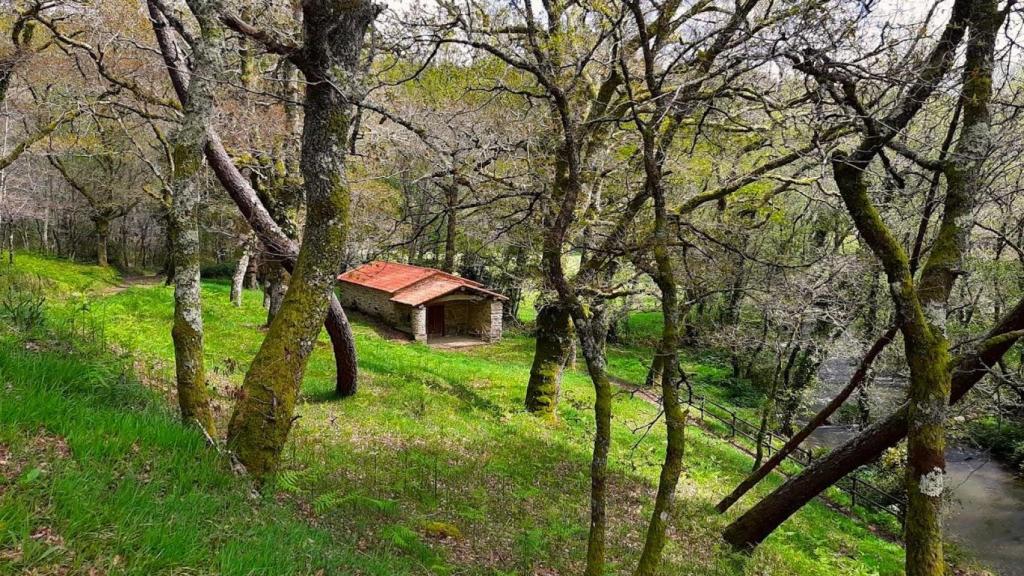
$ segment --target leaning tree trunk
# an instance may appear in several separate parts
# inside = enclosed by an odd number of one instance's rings
[[[204,151],[208,162],[216,177],[251,227],[265,249],[281,257],[286,268],[291,271],[297,264],[299,249],[295,242],[288,238],[275,222],[249,183],[232,160],[215,130],[208,125],[206,134],[207,142]],[[357,392],[358,376],[353,333],[347,318],[335,295],[331,294],[330,307],[324,324],[330,336],[337,369],[336,382],[336,395],[345,397]],[[190,81],[186,64],[179,56],[169,23],[156,1],[148,0],[147,7],[156,38],[171,81],[179,100],[184,101]]]
[[[818,495],[854,470],[875,460],[886,450],[898,444],[907,434],[907,406],[905,405],[884,419],[877,421],[859,434],[801,471],[754,505],[725,529],[722,537],[734,547],[740,549],[752,548],[761,542],[783,522]],[[952,369],[950,404],[958,403],[989,371],[998,361],[1024,334],[1024,299],[986,335],[976,350],[956,361]]]
[[[548,303],[538,311],[534,358],[527,389],[525,402],[527,410],[536,414],[554,418],[556,413],[562,375],[568,361],[575,336],[568,308],[557,303]]]
[[[338,72],[351,76],[357,72],[360,52],[366,30],[379,9],[369,0],[355,0],[342,4],[327,0],[309,0],[302,5],[304,13],[306,93],[301,162],[308,208],[302,243],[285,299],[244,379],[241,397],[236,405],[229,427],[228,445],[245,468],[259,479],[275,471],[294,420],[294,407],[308,358],[327,312],[344,249],[350,199],[344,163],[354,94],[340,92],[354,89],[352,78],[336,78]]]
[[[177,390],[182,417],[185,422],[200,426],[210,438],[215,437],[214,422],[205,382],[202,309],[200,287],[200,245],[198,221],[198,207],[202,183],[203,148],[205,144],[205,128],[213,114],[213,92],[219,75],[222,34],[217,19],[217,2],[208,0],[189,0],[189,5],[200,26],[200,39],[193,48],[193,62],[197,72],[187,94],[182,123],[171,142],[174,161],[171,186],[173,193],[168,221],[170,229],[174,267],[174,320],[172,335],[175,353]]]
[[[819,427],[825,423],[844,403],[854,390],[859,389],[861,384],[867,376],[874,360],[895,336],[896,328],[894,327],[877,339],[862,359],[857,369],[845,387],[798,432],[789,439],[783,447],[774,454],[771,458],[745,479],[727,496],[716,505],[716,511],[723,513],[773,470]]]

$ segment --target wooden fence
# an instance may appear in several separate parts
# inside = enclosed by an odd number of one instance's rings
[[[854,472],[841,479],[834,486],[849,496],[851,503],[851,510],[856,506],[893,515],[902,523],[907,502],[902,496],[890,493],[872,484]],[[733,410],[704,397],[690,393],[687,402],[698,411],[702,422],[714,421],[725,427],[723,436],[732,444],[748,452],[753,449],[740,444],[740,439],[746,439],[756,448],[759,425],[743,419]],[[783,447],[789,439],[768,430],[765,435],[763,447],[765,459],[769,458]],[[785,457],[802,468],[811,464],[815,458],[813,452],[802,447],[798,447]]]

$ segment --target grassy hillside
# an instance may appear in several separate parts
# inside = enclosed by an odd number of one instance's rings
[[[411,562],[382,550],[367,553],[310,524],[287,505],[272,498],[252,499],[246,482],[231,475],[201,438],[181,426],[165,403],[125,374],[122,361],[60,347],[28,350],[6,337],[0,343],[0,373],[5,387],[0,419],[0,574],[180,574],[184,572],[227,574],[274,574],[311,573],[324,565],[348,566],[367,574],[391,574],[411,569]]]
[[[19,400],[0,406],[0,447],[26,463],[0,481],[0,574],[42,565],[103,566],[115,573],[205,573],[572,574],[580,572],[587,527],[592,390],[583,370],[566,374],[558,424],[544,425],[520,410],[533,347],[531,338],[513,334],[496,345],[460,351],[439,351],[422,345],[388,340],[366,322],[355,323],[362,378],[358,396],[342,401],[333,398],[333,362],[325,340],[314,350],[284,471],[259,498],[196,434],[177,425],[161,394],[170,397],[172,292],[163,286],[139,286],[112,294],[100,292],[86,304],[52,310],[47,322],[61,326],[69,314],[100,326],[108,345],[128,353],[117,362],[100,360],[100,353],[65,354],[40,344],[39,335],[6,335],[0,357],[0,377]],[[664,574],[901,574],[902,550],[861,525],[816,503],[799,513],[749,558],[728,552],[716,537],[728,519],[715,515],[711,506],[749,470],[750,459],[694,425],[689,429],[685,469]],[[662,453],[664,434],[654,406],[622,392],[616,396],[609,523],[610,573],[628,573],[637,557]],[[258,347],[264,315],[257,292],[249,292],[241,309],[228,304],[228,286],[208,282],[204,287],[208,364],[222,420],[229,414],[231,394]],[[644,349],[614,349],[610,363],[617,376],[638,381],[644,370]],[[711,388],[720,369],[693,360],[688,365]],[[129,361],[145,387],[119,371]]]
[[[93,295],[114,289],[119,285],[120,279],[115,269],[82,264],[35,254],[20,252],[16,254],[13,270],[5,257],[0,264],[0,279],[6,274],[16,273],[22,276],[39,279],[43,284],[48,294],[61,299],[87,295]]]

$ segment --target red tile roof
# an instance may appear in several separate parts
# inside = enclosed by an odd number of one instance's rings
[[[391,300],[398,303],[416,306],[459,290],[469,291],[493,298],[505,300],[504,296],[486,289],[480,283],[435,269],[392,262],[374,261],[344,273],[337,277],[339,281],[383,291],[392,295]]]

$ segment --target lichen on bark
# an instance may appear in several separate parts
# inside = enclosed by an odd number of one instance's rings
[[[205,380],[202,308],[200,288],[200,244],[198,222],[198,212],[202,182],[200,170],[203,163],[203,150],[206,144],[205,126],[212,120],[214,89],[222,71],[221,55],[223,36],[218,19],[220,4],[217,0],[188,0],[188,4],[199,25],[200,31],[199,39],[193,47],[193,79],[188,88],[181,125],[171,138],[172,161],[171,202],[168,220],[173,252],[174,278],[174,320],[172,333],[175,355],[177,391],[182,418],[186,423],[200,426],[210,438],[215,437],[216,433]]]
[[[285,297],[244,380],[240,397],[229,425],[228,446],[248,472],[259,478],[274,472],[294,421],[294,409],[308,358],[327,311],[346,240],[350,192],[345,176],[345,153],[353,101],[359,97],[354,78],[358,69],[358,60],[367,28],[379,10],[371,1],[361,0],[340,3],[327,0],[309,0],[303,4],[304,26],[303,72],[307,78],[301,159],[307,206],[307,214],[302,242]]]

